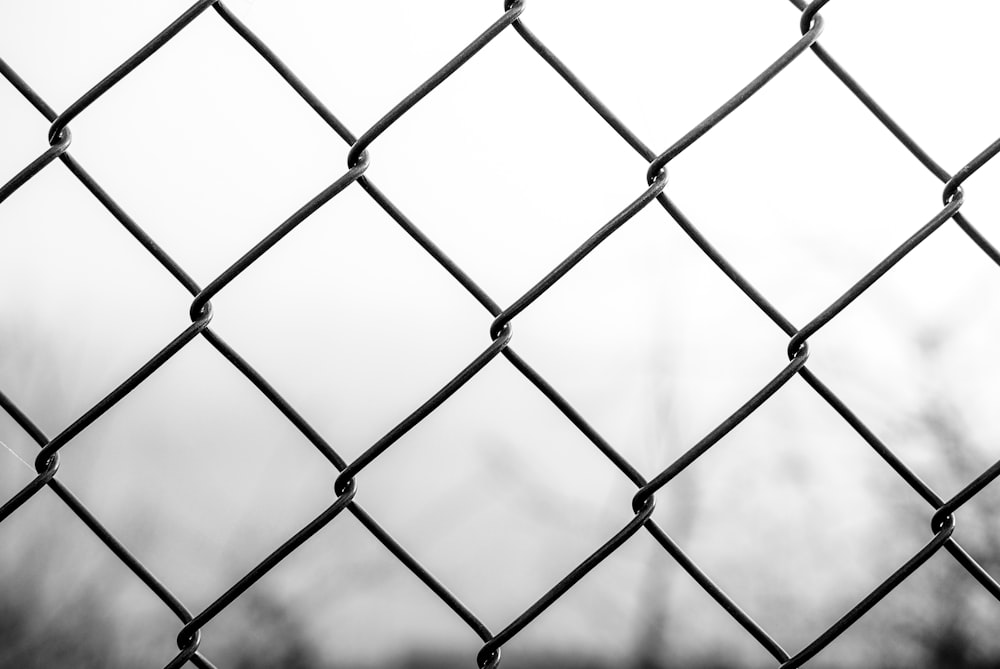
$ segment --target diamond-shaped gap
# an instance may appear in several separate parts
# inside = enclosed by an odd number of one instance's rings
[[[873,6],[861,0],[830,4],[822,13],[828,19],[822,42],[834,56],[905,129],[947,170],[953,173],[969,158],[998,137],[997,116],[1000,111],[1000,103],[984,83],[990,75],[988,63],[995,63],[1000,53],[991,29],[1000,17],[1000,7],[987,1],[914,6],[898,0]],[[943,89],[952,93],[942,96]]]
[[[726,120],[706,134],[673,162],[668,195],[717,248],[786,315],[800,327],[941,210],[941,186],[816,59],[798,60]]]
[[[0,300],[6,323],[3,329],[5,351],[17,351],[19,357],[2,356],[3,390],[43,430],[54,436],[137,370],[190,323],[186,314],[189,295],[62,165],[53,165],[31,180],[0,207],[0,232],[3,242],[0,252],[0,281],[9,288]]]
[[[357,456],[422,403],[488,347],[490,315],[439,264],[396,225],[359,187],[341,193],[251,266],[213,300],[216,316],[212,325],[266,377],[348,460]]]
[[[150,658],[170,656],[180,622],[164,603],[121,562],[51,490],[41,491],[0,525],[0,586],[5,594],[0,600],[0,661],[4,666],[101,667],[150,666]]]
[[[335,470],[272,404],[205,341],[197,338],[93,425],[65,447],[60,475],[112,528],[121,528],[123,539],[132,544],[149,567],[175,585],[176,592],[192,607],[206,606],[218,591],[248,570],[332,502]]]
[[[641,530],[598,565],[503,647],[505,660],[519,667],[706,666],[768,666],[770,656],[672,560],[645,530]]]
[[[981,353],[990,349],[1000,326],[1000,270],[953,224],[948,222],[813,337],[810,367],[939,494],[948,496],[969,478],[958,475],[957,465],[966,473],[987,468],[1000,454],[994,445],[999,428],[990,399],[999,389],[990,362]]]
[[[41,0],[37,2],[0,5],[0,41],[4,46],[4,58],[57,110],[61,110],[81,96],[165,28],[192,4],[194,0],[172,0],[154,3],[136,3],[125,0],[98,0],[84,4]]]
[[[663,550],[659,544],[644,534],[641,539],[645,558],[640,568],[644,571],[644,588],[636,593],[635,605],[640,619],[635,635],[637,653],[661,663],[652,666],[732,667],[773,667],[776,663],[768,651]],[[758,624],[770,622],[760,620],[755,611],[749,611]],[[763,630],[774,638],[773,630],[765,624]],[[735,603],[745,609],[745,603],[736,597]],[[715,579],[715,574],[709,573],[709,578]]]
[[[647,476],[663,467],[680,454],[681,444],[691,444],[714,427],[786,364],[786,336],[712,263],[686,237],[659,206],[654,204],[621,228],[514,320],[516,350],[563,395],[595,429]]]
[[[48,124],[45,118],[23,97],[19,91],[3,78],[0,82],[0,112],[4,121],[0,124],[0,185],[4,184],[42,154],[49,146],[46,140]]]
[[[240,37],[213,12],[191,24],[132,75],[113,88],[73,123],[75,155],[168,252],[200,283],[208,283],[257,242],[346,171],[346,149],[339,138]]]
[[[272,658],[287,651],[280,631],[287,628],[292,646],[306,649],[315,662],[307,666],[339,666],[364,667],[409,666],[407,662],[430,653],[464,657],[467,663],[472,662],[482,642],[472,629],[371,535],[348,511],[344,512],[285,559],[203,629],[204,647],[211,657],[218,656],[220,666],[234,665],[249,652]],[[433,572],[450,588],[451,574]],[[272,611],[263,617],[257,613],[263,608]]]
[[[655,151],[663,151],[741,89],[799,39],[797,16],[780,2],[671,3],[619,3],[612,12],[596,0],[559,0],[529,5],[523,16],[525,24],[594,92]],[[537,68],[549,67],[532,54]]]
[[[856,657],[863,658],[851,666],[876,665],[892,669],[907,667],[973,667],[994,665],[1000,655],[1000,648],[995,631],[1000,617],[1000,604],[965,570],[943,548],[883,599],[879,604],[844,633],[843,640],[834,641],[834,645],[849,644],[857,648]],[[926,531],[920,538],[926,542],[930,536]]]
[[[803,647],[920,548],[921,542],[899,520],[889,499],[908,497],[919,498],[826,403],[797,377],[656,494],[659,504],[654,516],[701,568],[787,649]],[[923,524],[911,519],[909,527]]]
[[[328,102],[357,136],[363,132],[464,48],[503,13],[503,2],[466,2],[462,0],[444,0],[432,8],[403,0],[385,0],[375,3],[317,3],[298,0],[277,5],[244,0],[232,6],[235,11],[296,73],[320,98]]]
[[[421,422],[358,475],[358,500],[425,565],[441,577],[491,628],[512,619],[522,605],[551,585],[632,517],[629,501],[634,487],[562,416],[504,360],[495,360],[431,415]],[[495,587],[500,577],[506,587]]]
[[[419,225],[502,305],[509,303],[595,231],[646,190],[645,163],[557,75],[541,65],[513,33],[504,33],[384,133],[372,147],[371,177]]]

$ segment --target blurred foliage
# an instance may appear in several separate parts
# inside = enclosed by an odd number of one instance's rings
[[[92,592],[74,598],[72,602],[55,610],[47,610],[29,581],[22,580],[7,584],[0,598],[0,669],[56,669],[64,667],[78,669],[115,669],[126,665],[116,656],[114,628],[101,613],[102,607]]]

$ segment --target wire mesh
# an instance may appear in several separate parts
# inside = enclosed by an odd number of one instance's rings
[[[45,488],[49,488],[178,619],[177,654],[163,665],[169,669],[192,664],[206,669],[215,666],[199,648],[212,620],[343,511],[351,514],[483,641],[477,657],[468,659],[484,669],[500,666],[503,647],[634,535],[644,530],[727,613],[784,668],[804,666],[942,548],[991,595],[1000,600],[1000,585],[954,537],[957,512],[1000,474],[1000,460],[948,499],[935,492],[832,390],[808,367],[809,340],[908,254],[950,220],[993,262],[1000,265],[1000,253],[962,212],[964,182],[1000,151],[1000,140],[993,142],[952,175],[939,165],[818,42],[824,26],[820,11],[829,0],[790,0],[799,11],[800,38],[749,83],[669,147],[659,152],[646,145],[525,23],[526,0],[506,0],[496,21],[360,135],[354,135],[282,60],[221,1],[199,0],[61,113],[52,108],[2,59],[0,69],[5,79],[50,123],[47,149],[0,187],[0,204],[57,159],[191,296],[190,324],[115,389],[57,434],[48,436],[7,396],[0,393],[0,405],[39,446],[34,479],[0,507],[0,522]],[[430,397],[351,462],[344,459],[262,375],[212,329],[212,299],[326,203],[355,183],[491,315],[490,344]],[[644,184],[636,185],[635,198],[511,304],[502,307],[381,191],[366,174],[381,135],[499,35],[511,30],[648,164]],[[786,650],[703,570],[652,518],[657,493],[798,375],[803,379],[927,505],[931,534],[925,545],[832,625],[801,649]],[[198,337],[202,338],[259,390],[338,472],[332,503],[201,611],[191,611],[59,480],[60,455],[79,435]],[[141,76],[142,62],[211,10],[239,35],[348,146],[343,173],[203,287],[166,253],[71,154],[70,123],[127,76]],[[446,587],[447,576],[430,573],[354,499],[365,469],[494,360],[501,357],[534,386],[598,449],[605,459],[635,486],[631,520],[503,628],[491,629]],[[797,327],[725,257],[669,197],[668,173],[671,162],[780,74],[784,68],[810,51],[931,174],[943,182],[941,209],[811,320]],[[648,480],[512,347],[514,324],[519,316],[616,231],[654,202],[787,338],[787,364],[730,415],[662,471]]]

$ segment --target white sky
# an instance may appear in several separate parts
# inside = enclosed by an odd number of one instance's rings
[[[375,141],[368,176],[502,306],[512,302],[645,188],[645,163],[509,29]],[[359,454],[488,346],[491,317],[393,223],[356,185],[322,208],[213,300],[216,330],[270,380],[348,460]],[[347,147],[211,9],[72,122],[72,153],[153,238],[203,286],[346,169]],[[795,324],[802,326],[938,211],[942,187],[811,54],[805,53],[763,90],[672,162],[667,193],[715,245]],[[513,346],[649,477],[694,443],[782,369],[786,339],[687,239],[655,203],[638,215],[516,320]],[[497,631],[629,519],[630,486],[504,361],[500,359],[361,475],[358,499]],[[196,610],[331,501],[331,475],[302,439],[205,343],[198,340],[66,449],[62,477]],[[697,527],[684,546],[794,651],[920,546],[903,536],[876,559],[864,558],[864,538],[895,527],[868,506],[890,494],[910,494],[798,379],[663,493],[658,517],[670,531],[696,498]],[[187,326],[189,297],[59,164],[52,164],[0,206],[0,304],[4,315],[0,387],[54,436]],[[529,0],[523,19],[648,145],[662,151],[798,40],[798,11],[782,0],[696,2]],[[998,325],[998,270],[950,223],[812,339],[811,367],[881,434],[890,435],[934,391],[965,405],[979,437],[997,435],[987,421],[996,385],[984,354]],[[998,136],[996,2],[833,1],[823,12],[827,25],[821,42],[945,168],[954,172]],[[341,2],[234,0],[228,4],[358,136],[499,16],[502,1]],[[478,641],[345,518],[336,521],[272,578],[284,598],[313,612],[317,627],[340,625],[331,647],[353,658],[441,640],[467,653]],[[65,108],[186,8],[186,1],[0,2],[0,55],[58,111]],[[632,648],[639,587],[653,545],[642,535],[579,587],[575,606],[559,605],[511,644],[576,644],[612,655]],[[0,183],[45,150],[47,123],[12,87],[0,84]],[[809,603],[804,625],[768,608],[748,577],[846,590],[845,599]],[[964,212],[996,244],[1000,164],[994,160],[966,183]],[[330,564],[356,566],[369,561],[393,576],[337,605]],[[938,368],[921,354],[914,338],[942,327],[947,338]],[[0,438],[30,462],[34,447],[6,420]],[[386,638],[376,642],[350,605],[382,619]],[[758,653],[732,624],[720,644]],[[622,615],[603,622],[595,603],[611,598]],[[123,506],[161,522],[150,536]],[[29,478],[21,472],[4,477],[6,497]],[[0,450],[0,472],[22,467]],[[199,550],[167,550],[181,541],[201,541]],[[817,562],[817,545],[841,570]],[[701,616],[723,620],[706,599]],[[794,587],[773,597],[805,598]]]

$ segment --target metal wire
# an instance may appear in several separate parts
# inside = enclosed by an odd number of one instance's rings
[[[474,662],[481,668],[500,666],[502,647],[638,531],[644,530],[784,668],[803,666],[942,548],[998,600],[1000,585],[953,537],[958,510],[1000,474],[999,460],[948,500],[942,498],[922,480],[808,367],[808,340],[874,284],[899,261],[949,221],[953,221],[985,255],[1000,265],[1000,253],[960,211],[965,199],[961,185],[1000,151],[1000,138],[952,175],[939,166],[818,42],[824,23],[818,12],[829,0],[790,0],[800,12],[800,38],[736,94],[661,153],[654,152],[589,89],[522,21],[526,0],[507,0],[498,19],[358,137],[227,7],[216,0],[200,0],[62,112],[58,114],[1,58],[0,73],[49,121],[48,148],[0,187],[0,203],[57,158],[165,270],[191,294],[190,324],[115,389],[51,439],[2,392],[0,406],[39,446],[34,479],[0,507],[0,523],[43,488],[50,488],[180,621],[177,656],[165,661],[164,667],[214,667],[198,646],[211,621],[289,555],[346,510],[460,618],[484,642]],[[492,315],[491,344],[434,394],[353,461],[347,462],[253,367],[211,329],[212,299],[321,206],[356,182],[402,229]],[[512,30],[649,164],[644,188],[612,218],[520,297],[503,309],[365,175],[377,138],[501,33]],[[930,507],[931,537],[927,544],[818,637],[796,653],[785,650],[705,573],[652,518],[656,493],[762,405],[794,376],[800,376]],[[193,615],[58,479],[60,451],[189,343],[200,336],[247,378],[338,471],[331,504],[201,611]],[[354,500],[363,470],[499,355],[533,384],[636,488],[631,521],[500,631],[492,631]],[[175,36],[210,8],[253,49],[348,146],[346,171],[284,221],[205,287],[200,287],[114,200],[70,154],[70,123]],[[789,65],[810,50],[924,167],[944,183],[942,209],[803,327],[797,328],[720,253],[667,194],[667,164],[731,114]],[[513,322],[581,260],[654,200],[703,252],[788,338],[788,361],[770,381],[671,464],[648,480],[589,424],[580,413],[512,348]]]

